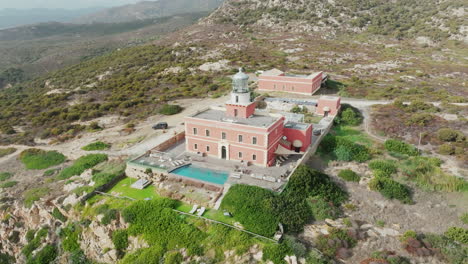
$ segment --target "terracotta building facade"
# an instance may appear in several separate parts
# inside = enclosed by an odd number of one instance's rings
[[[258,89],[262,91],[277,91],[293,93],[308,95],[312,95],[320,88],[323,81],[325,77],[323,72],[319,72],[313,73],[309,75],[300,75],[288,74],[277,69],[271,69],[273,70],[266,71],[260,74],[258,84]]]
[[[285,121],[285,117],[279,114],[259,113],[255,110],[255,102],[252,102],[248,82],[249,77],[241,70],[233,76],[231,97],[226,103],[224,108],[209,108],[185,118],[185,129],[186,151],[206,156],[261,166],[273,166],[278,155],[291,154],[305,152],[311,143],[312,135],[312,124],[289,122]]]

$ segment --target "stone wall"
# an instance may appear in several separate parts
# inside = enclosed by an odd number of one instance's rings
[[[185,131],[184,131],[177,134],[165,141],[150,150],[153,151],[158,151],[162,152],[166,150],[172,146],[184,140],[185,138]]]

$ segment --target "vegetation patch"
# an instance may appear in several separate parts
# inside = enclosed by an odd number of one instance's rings
[[[340,112],[336,118],[334,119],[335,124],[347,125],[352,126],[356,126],[361,124],[363,120],[363,117],[359,110],[347,104],[342,104]]]
[[[20,161],[24,164],[27,169],[46,169],[50,167],[58,165],[62,163],[66,160],[66,157],[62,154],[56,151],[46,151],[38,149],[29,149],[25,150],[21,153],[19,157]]]
[[[52,216],[56,219],[61,220],[59,221],[65,222],[67,221],[67,217],[62,214],[59,209],[55,207],[52,212]]]
[[[461,243],[464,244],[468,244],[468,229],[463,228],[459,227],[451,227],[443,234],[448,238]]]
[[[73,176],[79,175],[85,171],[87,169],[91,168],[100,163],[107,160],[108,156],[104,154],[88,154],[77,159],[71,166],[66,168],[62,170],[58,176],[57,176],[59,180],[67,179]]]
[[[374,174],[377,171],[379,171],[381,175],[389,177],[393,174],[397,172],[397,168],[394,162],[390,160],[372,160],[369,164],[369,168],[374,171]]]
[[[318,237],[316,242],[316,246],[326,257],[334,258],[340,249],[344,248],[345,249],[353,248],[357,244],[357,240],[351,237],[346,230],[342,229],[334,228],[329,228],[329,235],[322,235]]]
[[[0,175],[0,181],[4,181],[10,179],[13,175],[12,173],[8,172],[1,172]]]
[[[40,188],[35,188],[27,190],[23,195],[25,207],[30,208],[34,202],[39,200],[42,197],[48,194],[50,190],[49,188],[45,187],[38,187]]]
[[[413,146],[402,141],[394,139],[390,139],[385,141],[384,145],[387,151],[393,152],[410,156],[417,156],[419,155],[419,151]]]
[[[176,105],[164,104],[159,111],[160,114],[167,115],[172,115],[180,113],[183,109],[181,106],[177,105]]]
[[[88,151],[105,150],[109,149],[112,146],[109,144],[105,143],[101,141],[97,141],[89,144],[83,147],[82,146],[82,150]]]
[[[370,181],[369,186],[371,190],[379,191],[383,196],[389,199],[395,199],[399,200],[404,203],[412,203],[411,194],[409,187],[394,180],[390,178],[380,177],[376,176]]]
[[[370,151],[366,146],[352,142],[344,137],[327,134],[319,145],[319,151],[320,153],[329,155],[333,160],[350,161],[364,162],[372,158],[371,157]]]
[[[126,230],[115,230],[112,234],[112,241],[116,250],[123,250],[127,249],[128,245],[128,234]]]
[[[360,176],[355,172],[350,169],[342,169],[344,170],[340,170],[340,171],[338,174],[339,177],[346,181],[359,182],[360,178]]]
[[[27,245],[25,245],[21,251],[21,253],[27,257],[28,259],[32,258],[32,252],[41,246],[41,244],[44,238],[47,236],[48,232],[48,228],[42,228],[37,232]]]
[[[18,182],[16,181],[8,181],[6,182],[0,183],[0,188],[4,189],[6,188],[10,188],[18,184]]]
[[[26,264],[36,264],[53,263],[53,261],[57,258],[58,254],[56,247],[53,245],[48,244],[35,254],[35,256],[33,257],[28,258]]]
[[[17,149],[15,148],[0,148],[0,158],[14,153],[14,151],[15,153]]]

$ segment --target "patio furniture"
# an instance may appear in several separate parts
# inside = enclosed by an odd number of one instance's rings
[[[232,172],[231,177],[239,179],[241,178],[241,174],[239,173],[233,173]]]
[[[192,209],[188,212],[191,214],[193,214],[197,211],[198,205],[193,205]]]
[[[197,215],[200,216],[202,216],[204,213],[206,209],[205,207],[201,207],[198,211]]]

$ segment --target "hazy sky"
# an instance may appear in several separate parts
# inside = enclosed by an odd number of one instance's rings
[[[18,8],[22,9],[35,8],[61,8],[72,9],[92,7],[102,7],[117,6],[132,3],[136,3],[142,0],[0,0],[0,9],[9,8]]]

